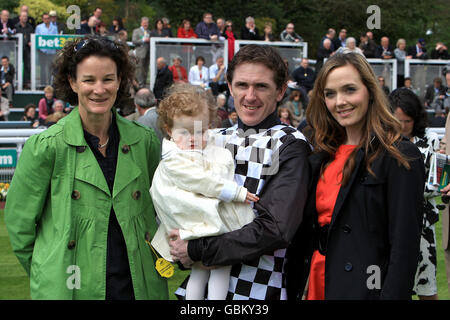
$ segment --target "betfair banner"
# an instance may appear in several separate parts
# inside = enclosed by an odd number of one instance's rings
[[[58,50],[63,48],[66,43],[72,41],[76,38],[78,37],[82,37],[85,35],[36,35],[36,44],[38,49],[54,49]]]

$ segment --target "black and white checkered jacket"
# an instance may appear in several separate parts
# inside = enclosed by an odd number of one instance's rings
[[[295,129],[280,123],[275,114],[272,114],[257,127],[247,128],[241,123],[237,126],[222,130],[222,144],[232,152],[236,163],[235,180],[238,184],[245,186],[249,192],[256,193],[261,199],[253,205],[256,216],[254,221],[240,229],[220,236],[189,240],[188,255],[195,261],[202,261],[204,265],[233,265],[231,272],[229,291],[227,299],[238,300],[287,300],[285,267],[286,261],[286,249],[302,220],[304,204],[306,200],[309,175],[307,157],[311,149],[303,135]],[[182,285],[175,293],[181,298],[185,293]]]

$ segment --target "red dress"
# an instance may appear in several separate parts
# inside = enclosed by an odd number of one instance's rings
[[[332,214],[341,185],[342,173],[346,160],[356,146],[354,145],[341,145],[336,152],[335,159],[328,165],[323,174],[323,180],[321,177],[317,183],[316,196],[316,208],[318,216],[318,225],[323,226],[331,223]],[[313,254],[311,263],[308,289],[307,300],[324,300],[325,292],[325,257],[316,250]]]

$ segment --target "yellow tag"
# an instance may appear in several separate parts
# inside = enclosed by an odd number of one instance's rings
[[[155,267],[157,271],[162,277],[169,278],[173,276],[174,272],[174,266],[168,261],[163,258],[158,258],[156,262],[156,263]]]

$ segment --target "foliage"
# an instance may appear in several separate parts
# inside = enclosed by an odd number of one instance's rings
[[[68,17],[69,15],[66,10],[66,7],[62,5],[58,5],[53,2],[49,0],[20,0],[19,5],[15,8],[14,13],[18,14],[21,6],[26,4],[29,8],[28,12],[30,16],[34,17],[36,19],[36,23],[40,23],[42,20],[42,14],[47,13],[52,10],[56,10],[59,21],[62,21]]]
[[[3,10],[8,10],[10,13],[13,12],[14,8],[16,8],[19,4],[19,0],[2,0],[2,3],[0,9]]]

